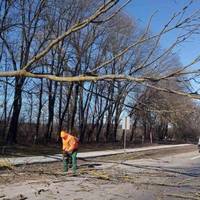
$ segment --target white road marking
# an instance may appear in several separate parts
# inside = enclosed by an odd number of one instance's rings
[[[195,156],[195,157],[189,159],[194,160],[200,158],[200,154],[199,156]]]

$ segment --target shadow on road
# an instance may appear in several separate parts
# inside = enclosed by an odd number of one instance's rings
[[[95,162],[104,163],[109,164],[107,163],[113,164],[117,164],[122,165],[139,169],[149,170],[153,170],[165,173],[169,173],[182,175],[192,177],[200,177],[200,173],[199,166],[191,167],[169,167],[156,166],[148,165],[143,165],[127,163],[125,162],[109,161],[95,160]],[[86,159],[79,159],[88,162],[94,162],[94,160]],[[94,165],[99,166],[101,165],[97,163]]]

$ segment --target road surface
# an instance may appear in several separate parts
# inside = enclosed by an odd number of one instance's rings
[[[104,157],[100,159],[88,159],[79,163],[79,174],[76,178],[69,175],[64,175],[59,167],[61,163],[25,166],[15,169],[15,173],[11,171],[7,173],[2,172],[0,178],[5,180],[5,183],[0,185],[0,199],[10,199],[14,200],[25,199],[39,199],[37,200],[54,199],[83,200],[119,200],[123,199],[136,200],[158,200],[163,199],[170,200],[191,199],[195,200],[200,199],[200,155],[195,147],[182,152],[180,151],[176,151],[172,152],[165,148],[165,154],[161,155],[159,151],[151,155],[140,154],[135,160],[133,156],[137,153],[131,154],[127,154],[126,156],[120,155],[122,157]]]

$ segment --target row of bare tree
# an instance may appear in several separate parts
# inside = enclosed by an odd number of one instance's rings
[[[198,77],[196,70],[189,73],[188,68],[200,61],[198,56],[187,65],[183,66],[174,52],[175,48],[197,33],[199,26],[199,10],[189,15],[187,11],[193,2],[190,2],[178,12],[173,15],[158,34],[152,35],[150,28],[152,18],[151,17],[146,28],[139,27],[135,21],[122,12],[122,8],[131,0],[123,2],[115,0],[100,1],[88,0],[81,1],[77,0],[0,0],[0,75],[1,79],[0,96],[1,106],[0,110],[1,122],[0,137],[7,143],[14,143],[24,141],[37,141],[41,139],[48,142],[58,134],[63,127],[69,130],[76,130],[81,142],[88,141],[116,141],[122,115],[126,114],[131,116],[132,126],[130,141],[137,137],[137,130],[141,129],[145,140],[152,142],[154,138],[162,140],[169,135],[169,124],[173,128],[173,132],[186,138],[194,131],[198,130],[198,115],[195,110],[199,107],[192,101],[191,97],[199,99],[198,95],[190,93],[190,84],[189,79]],[[172,31],[176,32],[177,38],[166,49],[162,49],[159,41]]]

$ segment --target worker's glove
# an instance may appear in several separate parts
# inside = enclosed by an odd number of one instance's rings
[[[68,155],[72,156],[70,155],[72,155],[72,151],[68,151],[68,153],[67,151]]]

